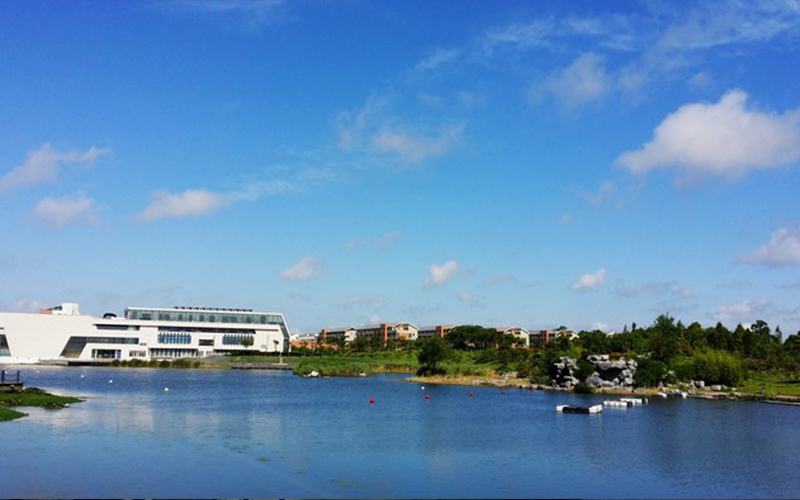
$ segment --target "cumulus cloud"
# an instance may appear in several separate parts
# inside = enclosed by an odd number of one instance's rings
[[[774,267],[785,266],[800,263],[800,224],[789,227],[783,227],[774,231],[767,243],[759,247],[751,253],[740,257],[743,261],[756,264],[761,264]]]
[[[551,95],[561,102],[567,109],[572,109],[589,102],[603,98],[609,91],[613,83],[612,79],[607,72],[605,66],[605,61],[601,56],[591,53],[580,55],[571,65],[554,72],[542,83],[536,83],[531,88],[531,96],[535,101],[542,92]]]
[[[56,181],[60,170],[66,165],[74,164],[91,167],[99,157],[110,154],[111,150],[99,148],[93,146],[83,152],[74,150],[62,152],[55,151],[50,144],[45,144],[39,148],[28,152],[24,162],[0,178],[0,192],[14,188],[27,186],[47,182],[51,183]]]
[[[93,199],[89,198],[82,194],[77,194],[57,198],[49,197],[43,199],[39,201],[33,211],[35,216],[46,220],[58,226],[62,226],[71,222],[80,221],[90,224],[96,224],[98,220],[97,212],[98,206]]]
[[[429,267],[429,274],[424,283],[425,287],[428,288],[443,285],[451,280],[459,269],[459,263],[455,260],[450,260],[439,266],[434,264]]]
[[[604,286],[606,282],[606,270],[602,268],[594,273],[585,274],[580,277],[578,281],[571,285],[571,288],[575,291],[590,291]]]
[[[215,193],[204,190],[193,190],[189,189],[181,193],[174,193],[164,190],[154,191],[151,196],[152,200],[150,204],[135,220],[146,221],[167,218],[183,218],[207,214],[217,211],[232,202],[230,195]]]
[[[647,143],[640,149],[623,153],[615,162],[635,174],[643,174],[657,168],[678,167],[695,174],[712,174],[733,177],[739,176],[750,170],[775,168],[793,163],[800,159],[800,109],[791,110],[781,115],[754,110],[747,106],[747,93],[738,89],[727,92],[716,104],[700,103],[686,104],[668,116],[655,128],[653,140]]]
[[[304,258],[300,261],[291,266],[280,273],[281,278],[285,280],[309,280],[318,276],[319,274],[317,267],[317,263],[314,258],[309,256]]]

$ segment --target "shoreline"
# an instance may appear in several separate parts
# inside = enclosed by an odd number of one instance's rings
[[[401,382],[430,384],[431,385],[452,385],[468,387],[480,387],[510,389],[531,389],[551,392],[574,393],[574,390],[531,383],[529,380],[516,378],[488,378],[484,376],[458,376],[454,377],[440,376],[415,376],[401,380]],[[686,391],[688,398],[705,400],[757,402],[795,406],[800,406],[800,396],[782,395],[767,396],[760,394],[703,390],[694,389]],[[653,397],[660,392],[674,393],[680,391],[676,386],[662,389],[651,388],[617,389],[599,389],[594,391],[592,395],[619,396],[644,396]]]

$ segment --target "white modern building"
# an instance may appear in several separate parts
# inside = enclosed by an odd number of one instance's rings
[[[249,309],[229,309],[190,307],[158,308],[128,307],[122,319],[111,313],[100,317],[79,314],[78,304],[62,304],[36,314],[26,313],[0,313],[0,363],[31,363],[51,361],[82,362],[108,360],[197,358],[233,352],[249,351],[265,353],[274,352],[288,353],[291,347],[288,327],[282,313],[256,312]]]

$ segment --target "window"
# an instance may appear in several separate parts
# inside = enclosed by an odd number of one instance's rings
[[[7,357],[11,356],[10,351],[9,344],[8,346],[6,335],[2,334],[0,334],[0,357]]]
[[[214,340],[212,339],[200,339],[199,342],[199,346],[213,346],[214,344]]]
[[[97,359],[121,359],[121,350],[101,349],[92,349],[92,358]]]

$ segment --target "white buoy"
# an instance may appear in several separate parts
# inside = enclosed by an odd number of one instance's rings
[[[425,387],[423,386],[421,386],[421,390],[425,390]]]
[[[81,373],[80,378],[84,378],[84,375],[82,374]]]
[[[164,392],[169,392],[170,389],[167,387],[165,387],[164,390]]]
[[[111,385],[113,383],[113,379],[110,379],[109,382]]]

